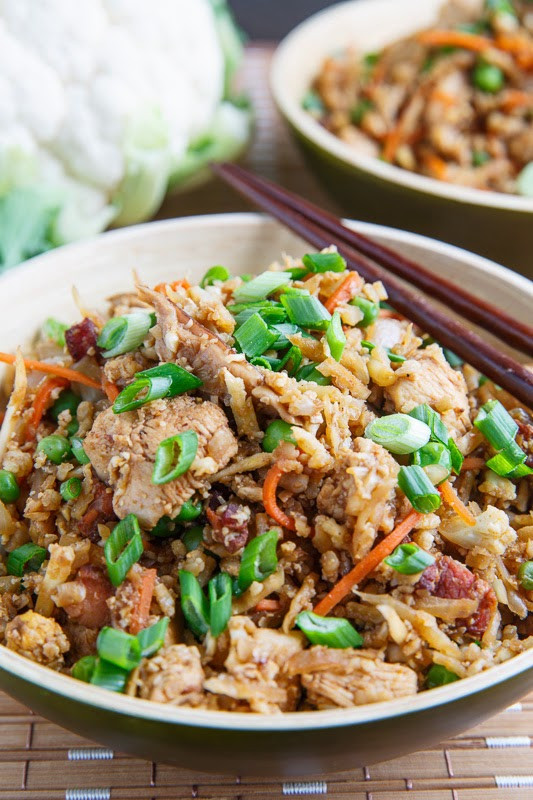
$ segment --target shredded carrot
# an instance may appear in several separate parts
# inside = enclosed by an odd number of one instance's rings
[[[448,166],[445,160],[432,153],[429,153],[424,156],[424,164],[431,174],[431,175],[440,180],[446,180],[448,170]]]
[[[461,467],[461,471],[476,470],[484,468],[486,465],[485,459],[478,457],[468,457],[464,459]]]
[[[138,593],[138,600],[132,611],[131,620],[129,627],[130,634],[135,635],[146,626],[148,620],[157,572],[155,569],[145,569],[142,574],[140,587]]]
[[[47,363],[29,359],[23,359],[26,369],[33,371],[37,371],[62,377],[72,382],[76,382],[96,389],[101,389],[100,383],[82,373],[58,364]],[[14,355],[0,352],[0,362],[13,365],[16,358]]]
[[[180,287],[185,289],[189,289],[191,285],[187,280],[183,278],[170,283],[166,282],[157,284],[154,288],[154,291],[165,293],[166,286],[168,286],[174,291]]]
[[[205,510],[209,522],[213,529],[220,530],[222,521],[220,517],[216,514],[214,510],[213,510],[207,506]]]
[[[362,285],[362,280],[357,272],[351,272],[329,298],[324,305],[329,312],[333,313],[338,305],[345,303],[352,299],[356,290]]]
[[[399,523],[393,531],[389,534],[360,561],[353,569],[344,576],[316,606],[314,612],[320,615],[327,615],[347,594],[379,565],[403,540],[423,516],[414,509]]]
[[[390,318],[400,320],[406,319],[402,315],[391,309],[387,309],[384,308],[380,309],[378,314],[380,318]]]
[[[452,95],[437,87],[431,93],[430,100],[440,103],[445,106],[449,107],[455,105],[457,99]]]
[[[500,49],[515,56],[520,66],[526,69],[530,69],[533,65],[533,46],[529,40],[518,34],[500,34],[496,40],[496,46]]]
[[[473,527],[476,523],[476,519],[460,499],[451,484],[447,480],[440,484],[438,488],[443,500],[449,505],[466,524]]]
[[[281,604],[279,600],[265,598],[258,602],[253,610],[260,612],[275,612],[281,610]]]
[[[387,134],[385,138],[382,154],[383,159],[388,162],[393,162],[404,137],[404,129],[403,120],[401,117],[398,122]]]
[[[530,93],[516,89],[510,89],[506,91],[502,104],[502,108],[504,111],[509,112],[521,107],[533,106],[533,95]]]
[[[58,377],[52,377],[44,380],[40,385],[36,393],[32,406],[32,415],[26,430],[25,441],[32,441],[35,437],[36,431],[47,408],[50,402],[51,396],[55,389],[60,388],[64,388],[69,385],[69,381],[64,378]]]
[[[113,403],[119,395],[120,391],[116,385],[112,382],[108,380],[104,373],[102,373],[102,382],[101,387],[104,392],[111,403]]]
[[[263,503],[266,513],[280,525],[288,530],[295,531],[296,527],[293,519],[289,517],[281,510],[277,504],[276,493],[277,487],[282,476],[286,471],[284,462],[281,461],[271,466],[266,475],[263,486]]]
[[[445,47],[450,46],[462,48],[478,52],[483,52],[491,47],[495,46],[495,42],[486,37],[464,31],[437,29],[431,29],[419,33],[416,38],[420,43],[435,47]]]

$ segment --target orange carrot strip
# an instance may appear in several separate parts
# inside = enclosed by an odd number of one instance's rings
[[[482,52],[490,48],[495,46],[495,42],[486,37],[462,31],[438,29],[431,29],[419,33],[416,37],[419,42],[434,47],[451,46],[458,47],[478,52]]]
[[[382,154],[383,159],[388,162],[393,162],[395,158],[397,151],[401,144],[404,136],[402,122],[401,118],[398,123],[386,134]]]
[[[468,457],[464,459],[461,467],[461,471],[476,470],[484,468],[486,465],[485,459],[478,457]]]
[[[135,635],[146,626],[148,620],[155,583],[157,573],[156,569],[144,569],[142,576],[138,596],[138,600],[132,612],[132,617],[129,628],[130,633]]]
[[[435,154],[427,154],[424,158],[424,163],[432,175],[439,180],[446,180],[448,168],[446,161]]]
[[[401,320],[405,319],[405,317],[392,309],[387,309],[383,308],[379,310],[378,315],[381,318],[390,318],[394,319]]]
[[[431,92],[430,99],[432,101],[438,102],[445,106],[453,106],[456,102],[456,98],[452,95],[439,88],[436,88]]]
[[[275,612],[281,610],[281,604],[279,600],[274,599],[264,598],[256,604],[254,610],[260,612]]]
[[[32,406],[32,415],[26,431],[25,440],[30,441],[35,439],[36,431],[47,408],[50,402],[51,396],[55,389],[60,388],[64,388],[69,385],[69,381],[64,378],[58,377],[52,377],[46,379],[42,382],[37,390]]]
[[[399,523],[393,531],[389,534],[360,561],[351,571],[346,574],[314,608],[314,612],[320,615],[327,615],[346,595],[381,563],[402,541],[422,517],[420,513],[413,510]]]
[[[500,34],[496,40],[496,46],[500,49],[511,54],[516,57],[522,67],[526,69],[530,68],[533,64],[533,46],[529,40],[518,34]]]
[[[440,484],[438,488],[443,500],[448,505],[457,513],[466,524],[473,527],[476,523],[476,519],[460,499],[450,483],[447,480]]]
[[[117,386],[112,382],[108,380],[104,373],[102,373],[102,383],[101,387],[104,392],[111,403],[115,401],[120,392]]]
[[[277,504],[276,493],[277,487],[283,474],[287,471],[283,462],[278,462],[271,467],[266,474],[263,486],[263,503],[266,513],[280,525],[288,530],[295,531],[296,527],[293,519],[289,517],[281,510]]]
[[[533,95],[530,93],[516,89],[508,89],[506,92],[502,102],[502,109],[507,112],[508,112],[521,107],[533,106]]]
[[[100,383],[81,373],[69,368],[56,364],[47,363],[29,359],[23,359],[26,369],[33,371],[37,371],[63,377],[72,382],[76,382],[96,389],[101,389]],[[0,352],[0,362],[13,365],[15,362],[15,355]]]
[[[160,292],[164,293],[167,286],[168,286],[174,291],[180,287],[186,289],[190,288],[190,283],[185,279],[180,279],[170,283],[159,283],[154,287],[154,291]]]
[[[351,272],[329,298],[324,305],[327,310],[331,313],[333,313],[336,307],[341,304],[351,300],[355,292],[362,284],[362,280],[358,273],[354,272]]]

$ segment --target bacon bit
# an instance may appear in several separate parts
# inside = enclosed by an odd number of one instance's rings
[[[345,303],[352,299],[357,289],[361,287],[362,283],[362,279],[357,272],[351,272],[329,298],[324,305],[332,315],[338,305]]]
[[[86,512],[78,524],[79,533],[82,537],[87,538],[94,543],[98,542],[100,538],[98,531],[98,526],[116,518],[113,507],[113,497],[112,493],[107,491],[105,484],[100,481],[96,481],[94,489],[94,499],[90,504]]]
[[[132,612],[129,630],[131,634],[135,635],[146,626],[148,620],[152,598],[154,590],[157,573],[156,569],[144,569],[140,581],[140,585],[138,589],[138,600]]]
[[[461,468],[461,472],[471,470],[478,470],[483,468],[487,465],[484,459],[479,457],[468,457],[464,459]]]
[[[161,293],[166,293],[166,287],[168,287],[175,291],[179,288],[189,289],[191,285],[187,280],[183,278],[175,281],[171,283],[166,282],[157,284],[153,290]]]
[[[76,382],[90,387],[96,389],[101,390],[101,385],[96,381],[82,373],[58,364],[42,362],[30,359],[22,359],[27,370],[32,371],[37,371],[53,375],[60,376],[71,382]],[[13,365],[16,359],[15,355],[0,352],[0,362]]]
[[[69,381],[63,378],[58,377],[46,378],[42,383],[37,390],[32,407],[32,415],[26,430],[25,439],[27,443],[35,438],[37,429],[50,402],[52,393],[58,388],[64,388],[69,385]]]
[[[75,362],[79,361],[88,354],[91,349],[96,352],[98,349],[97,341],[98,337],[98,330],[94,322],[90,319],[86,317],[80,322],[70,327],[65,333],[65,339],[67,348],[69,353]]]
[[[264,598],[255,605],[254,610],[258,612],[276,612],[281,610],[281,604],[279,600],[273,599]]]
[[[476,519],[460,499],[451,484],[446,480],[438,486],[438,489],[444,502],[454,511],[468,525],[472,527],[476,525]]]
[[[285,462],[281,461],[271,466],[266,475],[263,486],[263,503],[266,513],[280,525],[288,530],[295,531],[296,527],[294,519],[290,518],[281,510],[277,504],[276,493],[277,487],[282,476],[289,471]]]
[[[66,607],[63,609],[72,620],[88,628],[101,628],[109,623],[110,611],[106,600],[114,594],[114,590],[108,578],[100,567],[86,564],[82,566],[77,573],[76,581],[82,583],[86,592],[84,600]]]
[[[108,380],[104,372],[102,372],[102,389],[105,394],[110,402],[113,403],[119,395],[120,391],[116,385],[112,382]]]

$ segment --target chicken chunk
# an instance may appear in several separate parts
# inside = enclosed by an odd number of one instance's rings
[[[405,665],[384,663],[375,650],[334,649],[322,646],[315,646],[291,657],[287,665],[287,671],[290,676],[301,676],[302,684],[307,691],[307,700],[318,709],[353,706],[389,700],[416,694],[417,690],[417,673]]]
[[[396,381],[384,390],[391,406],[398,412],[407,413],[420,404],[427,404],[440,413],[451,434],[462,436],[470,426],[469,407],[466,384],[461,373],[451,368],[438,345],[434,344],[419,351],[396,371]]]
[[[10,649],[32,660],[49,667],[59,669],[64,663],[64,654],[71,648],[67,637],[60,626],[54,619],[43,616],[30,610],[12,620],[6,625],[5,634],[5,645]]]
[[[200,654],[196,647],[177,644],[162,648],[155,657],[144,660],[141,664],[138,677],[138,685],[140,689],[140,697],[151,701],[169,704],[177,706],[197,706],[202,702],[204,673],[201,663]]]
[[[114,488],[113,507],[116,514],[121,519],[132,513],[136,514],[141,524],[147,528],[153,528],[160,518],[166,515],[174,518],[178,514],[182,504],[198,491],[204,490],[208,485],[208,476],[223,468],[237,452],[237,443],[223,411],[210,402],[200,403],[188,396],[180,396],[167,400],[158,400],[131,412],[116,415],[110,407],[97,416],[90,432],[84,440],[84,447],[98,476]],[[153,484],[151,480],[157,448],[162,440],[190,429],[198,434],[198,449],[195,461],[189,470],[179,478],[159,486]]]
[[[275,630],[257,628],[251,619],[243,616],[234,616],[229,623],[230,649],[224,665],[227,672],[205,680],[204,687],[211,693],[224,695],[239,700],[246,701],[252,711],[263,713],[272,713],[295,710],[300,695],[299,680],[295,677],[289,677],[285,671],[285,666],[289,658],[303,649],[303,640],[301,635],[297,633],[285,634]]]

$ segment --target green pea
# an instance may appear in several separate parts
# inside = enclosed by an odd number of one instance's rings
[[[71,417],[75,418],[78,406],[82,399],[72,391],[66,388],[59,396],[50,409],[49,412],[55,421],[57,421],[61,413],[66,410],[70,411]]]
[[[475,86],[482,91],[494,94],[498,92],[503,88],[505,81],[505,77],[503,71],[495,65],[480,61],[474,69],[472,78]]]
[[[42,439],[38,444],[36,448],[37,452],[44,452],[49,461],[55,464],[59,464],[68,460],[71,455],[71,447],[69,442],[65,437],[58,435],[51,435]]]
[[[20,490],[14,474],[7,470],[2,469],[0,472],[0,501],[7,504],[16,502],[20,495]]]
[[[518,571],[518,576],[521,586],[527,591],[533,591],[533,561],[527,561],[522,563]]]

